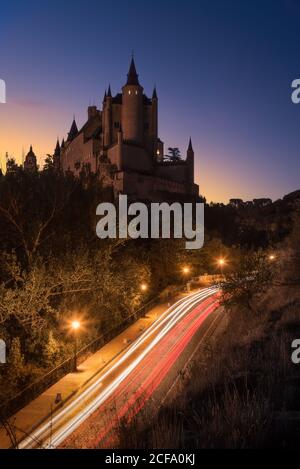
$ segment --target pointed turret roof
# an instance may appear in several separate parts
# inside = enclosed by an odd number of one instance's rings
[[[61,149],[65,148],[65,142],[64,137],[61,144]]]
[[[156,87],[155,85],[153,92],[152,99],[157,99],[157,92]]]
[[[189,143],[188,150],[189,151],[193,151],[192,141],[190,137]]]
[[[129,73],[127,75],[127,85],[139,85],[138,74],[137,75],[134,59],[132,56],[130,67],[129,69]]]
[[[72,141],[78,134],[78,130],[76,122],[74,117],[69,133],[67,141]]]
[[[54,156],[60,156],[60,154],[61,148],[59,143],[59,139],[57,139],[56,147],[55,148],[54,152]]]
[[[29,157],[36,157],[36,155],[34,154],[32,145],[30,145],[30,147],[29,151],[26,156],[26,158]]]
[[[111,88],[110,83],[109,85],[107,95],[107,97],[112,97]]]

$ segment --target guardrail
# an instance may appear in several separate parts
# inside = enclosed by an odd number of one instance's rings
[[[50,371],[42,377],[25,388],[12,398],[1,405],[0,416],[2,419],[6,419],[25,406],[43,392],[67,374],[73,371],[74,365],[74,357],[72,356]],[[126,318],[126,319],[116,326],[107,331],[78,351],[77,356],[78,363],[83,362],[90,354],[94,353],[123,331],[137,319],[145,315],[148,310],[159,302],[159,298],[153,298],[147,303]]]

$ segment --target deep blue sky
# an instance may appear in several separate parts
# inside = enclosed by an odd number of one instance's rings
[[[118,92],[125,81],[131,54],[133,49],[140,80],[150,96],[155,82],[157,86],[159,101],[160,136],[167,146],[179,146],[184,154],[191,135],[196,155],[196,178],[202,192],[209,200],[226,201],[231,197],[251,198],[266,196],[276,199],[287,193],[300,188],[300,105],[291,104],[291,81],[300,77],[300,3],[296,0],[200,0],[196,1],[156,0],[149,1],[53,0],[0,0],[1,10],[0,41],[0,77],[7,81],[8,103],[0,106],[0,155],[8,151],[20,160],[23,145],[26,149],[32,143],[40,159],[53,150],[56,136],[65,136],[75,112],[79,126],[84,122],[87,106],[90,102],[100,104],[106,86],[111,83],[113,92]]]

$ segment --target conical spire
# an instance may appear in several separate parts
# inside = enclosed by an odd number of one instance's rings
[[[192,141],[190,137],[189,142],[188,151],[193,151]]]
[[[132,57],[128,75],[127,76],[127,85],[139,85],[138,74],[137,74],[135,65],[134,58]]]
[[[110,83],[109,85],[107,95],[107,97],[112,97],[111,88]]]
[[[156,86],[154,86],[153,92],[152,99],[157,99],[157,93]]]
[[[68,141],[72,141],[78,134],[78,130],[76,122],[74,117],[70,130],[68,134]]]
[[[64,149],[65,147],[65,142],[64,137],[61,144],[61,149]]]
[[[54,152],[54,156],[60,156],[60,154],[61,148],[59,143],[59,139],[57,139],[56,147],[55,148]]]
[[[28,154],[27,153],[26,157],[34,156],[35,158],[34,150],[33,152],[33,147],[31,144],[30,147]]]

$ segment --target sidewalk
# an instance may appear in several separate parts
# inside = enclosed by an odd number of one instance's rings
[[[16,432],[18,441],[31,432],[51,415],[51,405],[54,411],[58,407],[54,402],[58,392],[63,397],[60,406],[65,402],[75,396],[78,391],[83,387],[111,361],[119,354],[127,348],[130,343],[140,336],[142,332],[152,324],[167,308],[167,304],[159,304],[146,313],[146,317],[141,318],[87,359],[79,365],[77,373],[70,373],[62,378],[55,384],[10,418],[11,423],[21,430]],[[11,447],[11,442],[4,428],[0,427],[0,448],[2,449]]]

